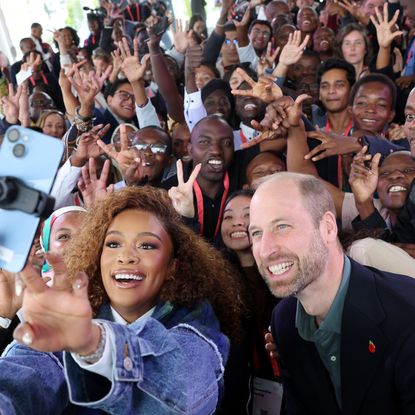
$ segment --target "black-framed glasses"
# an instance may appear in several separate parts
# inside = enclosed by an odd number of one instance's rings
[[[132,146],[138,150],[144,152],[150,149],[151,152],[156,155],[159,154],[165,154],[167,149],[167,145],[157,144],[139,143]]]
[[[126,101],[130,99],[134,102],[135,100],[134,94],[130,93],[126,91],[124,91],[120,90],[116,92],[116,93],[122,101]]]

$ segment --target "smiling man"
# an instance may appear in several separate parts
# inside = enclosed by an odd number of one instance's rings
[[[280,362],[286,412],[294,414],[381,414],[415,413],[415,324],[413,317],[415,310],[415,281],[408,277],[385,273],[373,268],[366,268],[345,256],[337,236],[336,214],[333,202],[322,181],[311,176],[283,172],[272,176],[260,185],[251,201],[249,230],[256,264],[274,296],[285,298],[274,309],[272,317],[272,333],[276,343]]]

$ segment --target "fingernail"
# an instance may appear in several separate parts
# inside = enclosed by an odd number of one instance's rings
[[[82,281],[78,279],[78,280],[75,281],[72,286],[74,290],[78,290],[82,288]]]
[[[22,337],[22,342],[26,345],[31,345],[33,341],[32,335],[28,332],[25,332]]]

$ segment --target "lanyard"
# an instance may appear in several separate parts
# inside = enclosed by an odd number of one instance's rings
[[[48,85],[48,82],[46,77],[43,72],[44,71],[40,71],[40,74],[42,78],[43,83],[46,85]],[[31,83],[31,84],[33,87],[36,86],[36,82],[33,78],[33,77],[32,75],[29,79]]]
[[[243,144],[244,142],[244,144],[248,141],[245,135],[242,130],[241,128],[240,133],[240,137]]]
[[[204,228],[204,209],[203,196],[199,185],[196,180],[193,185],[193,188],[195,192],[197,204],[198,216],[198,220],[200,227],[200,235],[203,236]],[[224,191],[222,196],[219,215],[213,239],[216,237],[219,232],[220,227],[224,208],[225,202],[227,198],[229,190],[229,176],[226,171],[223,183]]]
[[[342,156],[338,154],[337,167],[337,174],[338,186],[340,190],[342,187]],[[353,123],[351,119],[350,121],[343,134],[343,135],[347,136],[349,135],[353,125]],[[331,131],[331,127],[328,118],[327,120],[325,129],[328,133],[329,132]]]
[[[137,4],[135,4],[136,9],[137,21],[139,22],[141,20],[140,17],[139,5]],[[132,21],[135,21],[134,17],[131,10],[131,6],[130,5],[127,7],[127,11],[129,15],[130,16]]]
[[[413,55],[415,47],[415,39],[412,43],[411,48],[409,52],[408,57],[406,63],[406,65],[408,65]]]

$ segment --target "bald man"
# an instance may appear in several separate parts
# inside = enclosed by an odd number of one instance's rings
[[[272,176],[259,186],[251,202],[249,234],[252,240],[253,253],[260,272],[275,296],[284,298],[274,310],[272,318],[272,331],[279,354],[286,414],[317,414],[415,414],[415,281],[408,277],[395,275],[364,267],[345,256],[337,236],[336,214],[334,204],[322,181],[312,176],[282,172]]]

